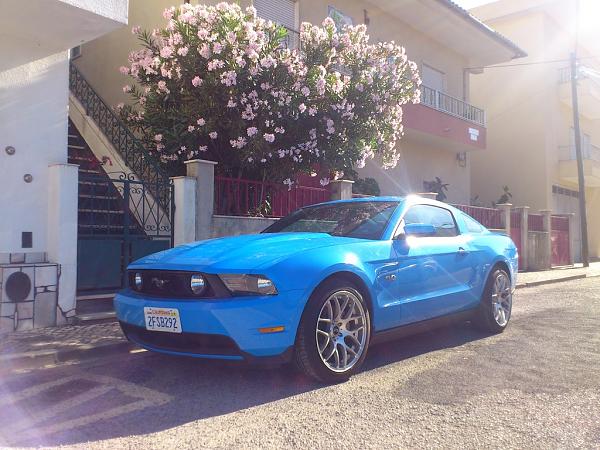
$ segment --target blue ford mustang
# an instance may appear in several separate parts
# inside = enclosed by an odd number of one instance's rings
[[[221,238],[192,243],[142,258],[128,266],[129,287],[114,297],[117,316],[128,339],[150,350],[208,358],[233,360],[294,361],[308,375],[325,382],[343,381],[360,369],[370,345],[397,336],[434,327],[452,320],[471,320],[488,332],[503,332],[510,318],[518,261],[517,249],[509,237],[491,232],[468,215],[444,203],[413,196],[368,198],[325,203],[303,208],[280,220],[260,234]]]

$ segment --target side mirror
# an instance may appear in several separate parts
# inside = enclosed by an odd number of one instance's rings
[[[435,235],[436,231],[435,227],[431,224],[419,223],[411,223],[413,224],[408,224],[404,226],[404,235],[407,236],[431,236]]]

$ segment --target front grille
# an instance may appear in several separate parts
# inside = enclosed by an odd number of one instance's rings
[[[172,333],[156,331],[150,331],[143,328],[122,322],[120,322],[121,327],[127,338],[137,343],[155,348],[161,350],[191,353],[195,354],[214,355],[241,356],[241,352],[236,344],[230,337],[222,335],[212,334],[186,333]]]
[[[197,272],[161,270],[131,270],[127,272],[130,290],[146,295],[163,298],[198,298],[231,297],[230,293],[216,275]],[[206,284],[204,290],[199,294],[194,294],[190,287],[190,280],[192,275],[200,273],[204,277]],[[137,289],[135,283],[135,275],[139,273],[142,277],[142,289]]]

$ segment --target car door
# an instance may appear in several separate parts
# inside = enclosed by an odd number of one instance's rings
[[[432,205],[412,205],[403,216],[400,228],[407,224],[418,223],[434,225],[435,234],[427,236],[406,236],[393,240],[398,267],[395,289],[399,315],[396,319],[400,326],[445,315],[465,309],[469,305],[470,283],[472,275],[468,237],[460,234],[454,215],[449,209]]]

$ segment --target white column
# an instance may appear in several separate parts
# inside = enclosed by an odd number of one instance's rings
[[[529,256],[528,251],[529,235],[528,224],[529,206],[525,206],[518,208],[521,212],[521,225],[520,229],[521,235],[521,247],[519,250],[522,260],[522,270],[528,270],[529,266]]]
[[[506,204],[497,204],[496,207],[502,211],[503,217],[503,221],[505,232],[509,237],[511,234],[511,212],[512,204],[508,203],[504,203]]]
[[[172,177],[174,192],[174,208],[175,208],[173,228],[174,228],[174,244],[175,246],[195,241],[196,227],[196,179],[188,176],[180,176],[178,177]]]
[[[60,270],[58,304],[62,312],[67,317],[71,317],[75,314],[76,298],[77,258],[78,212],[78,165],[61,163],[48,166],[48,202],[47,251],[49,261],[60,264]],[[60,324],[61,318],[59,314],[57,318]]]
[[[543,216],[543,226],[544,230],[547,234],[544,244],[544,252],[548,259],[545,265],[547,269],[550,269],[552,264],[552,252],[551,229],[551,218],[552,210],[540,210],[540,212]]]
[[[352,187],[355,181],[347,180],[336,180],[331,182],[331,200],[347,200],[352,199]]]
[[[185,162],[186,166],[187,176],[195,178],[196,182],[196,201],[195,240],[201,240],[211,238],[213,212],[214,214],[214,168],[217,163],[212,161],[202,160],[191,160]]]

